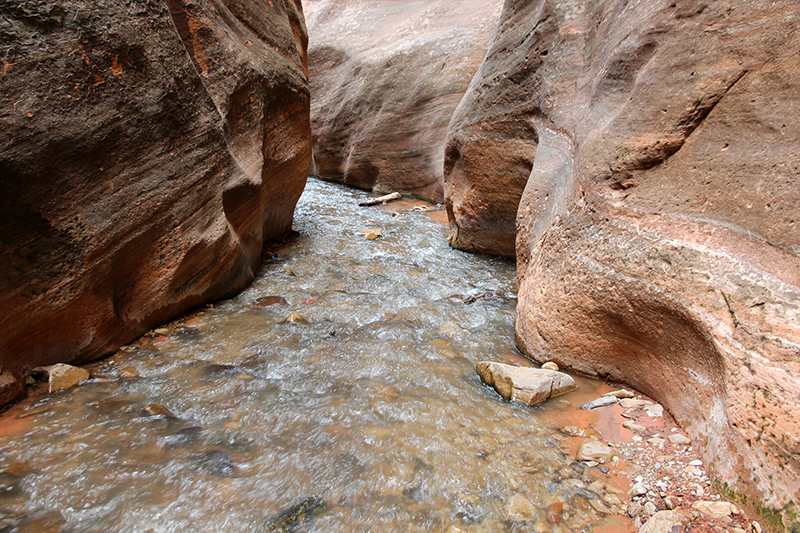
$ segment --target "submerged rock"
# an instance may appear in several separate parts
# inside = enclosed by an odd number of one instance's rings
[[[525,367],[516,367],[501,363],[483,361],[476,364],[476,369],[483,382],[493,387],[504,399],[521,402],[530,406],[540,404],[548,399],[566,394],[576,389],[577,385],[572,377],[566,374],[556,371]]]
[[[603,397],[596,399],[581,406],[580,409],[585,410],[592,410],[597,408],[604,407],[612,405],[619,403],[619,399],[615,396],[603,396]]]
[[[231,477],[235,472],[235,465],[230,455],[220,450],[212,450],[203,452],[190,456],[189,463],[202,473],[219,477]]]
[[[326,506],[325,501],[317,497],[309,497],[296,504],[284,510],[277,516],[266,523],[267,531],[273,532],[290,533],[298,530],[299,527],[313,517],[314,514]]]
[[[522,521],[529,520],[535,517],[539,509],[529,500],[518,494],[514,494],[505,505],[505,513],[511,520],[518,521]]]
[[[603,464],[611,460],[615,453],[614,449],[602,442],[594,438],[589,437],[580,444],[576,457],[577,461],[592,461]]]

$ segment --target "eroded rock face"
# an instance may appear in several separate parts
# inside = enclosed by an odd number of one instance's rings
[[[0,97],[0,361],[19,377],[32,367],[60,362],[80,362],[101,356],[182,311],[240,290],[249,283],[260,260],[262,241],[288,230],[310,166],[309,96],[305,59],[306,33],[299,0],[276,0],[260,3],[230,0],[220,2],[169,0],[141,3],[68,1],[55,3],[30,0],[0,7],[0,55],[3,59]]]
[[[399,191],[437,202],[442,202],[442,165],[446,132],[452,114],[486,53],[502,7],[502,0],[414,1],[381,0],[377,1],[306,0],[305,8],[311,40],[309,51],[309,65],[313,98],[311,112],[314,137],[314,175],[323,179],[378,192]]]
[[[519,347],[542,362],[554,357],[580,371],[624,381],[662,402],[689,432],[718,480],[775,510],[798,501],[800,433],[800,143],[800,64],[793,58],[800,45],[800,6],[794,2],[674,1],[651,2],[514,0],[507,3],[494,44],[451,124],[447,155],[446,194],[457,246],[510,256],[516,216],[516,253],[520,286],[516,328]]]

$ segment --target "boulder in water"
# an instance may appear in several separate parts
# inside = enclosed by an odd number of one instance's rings
[[[483,382],[494,387],[504,399],[524,403],[530,406],[540,404],[548,399],[562,395],[575,390],[577,387],[573,378],[566,374],[551,370],[523,367],[517,367],[500,363],[483,361],[477,364],[476,369]]]

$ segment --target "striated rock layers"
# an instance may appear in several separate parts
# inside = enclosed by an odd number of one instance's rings
[[[101,356],[182,311],[242,289],[250,282],[260,260],[262,240],[290,230],[295,204],[304,186],[311,158],[308,86],[305,61],[306,32],[299,0],[277,0],[255,3],[242,0],[170,0],[143,2],[69,0],[57,3],[31,0],[0,5],[0,55],[3,59],[0,96],[0,361],[19,378],[31,367],[59,362],[80,362]]]
[[[555,359],[585,373],[626,381],[665,405],[698,444],[716,479],[761,509],[775,531],[793,527],[800,488],[800,193],[800,61],[800,5],[791,1],[736,1],[509,0],[495,41],[451,123],[446,160],[446,196],[456,246],[511,256],[516,219],[516,253],[520,283],[516,328],[519,347],[538,360]]]
[[[442,164],[446,134],[451,117],[488,49],[502,6],[502,0],[412,1],[382,0],[372,1],[306,0],[305,8],[311,41],[309,48],[309,66],[313,98],[311,110],[314,151],[313,174],[323,179],[378,192],[399,191],[437,202],[443,201],[442,182]]]

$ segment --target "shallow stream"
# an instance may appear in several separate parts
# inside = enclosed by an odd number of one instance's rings
[[[603,526],[614,532],[615,519],[598,514],[589,503],[593,493],[585,488],[603,474],[575,463],[555,425],[541,416],[549,407],[534,409],[501,401],[494,391],[481,384],[474,367],[479,360],[520,360],[513,343],[514,264],[500,259],[460,252],[447,247],[443,213],[420,202],[401,202],[382,207],[357,207],[367,194],[311,180],[297,208],[295,228],[300,235],[272,248],[254,284],[234,299],[214,304],[165,326],[91,368],[95,380],[6,412],[0,437],[0,531],[138,532],[239,531],[406,532],[599,531]],[[564,501],[564,513],[559,524],[546,522],[546,508]],[[370,241],[356,232],[378,228],[383,235]]]

